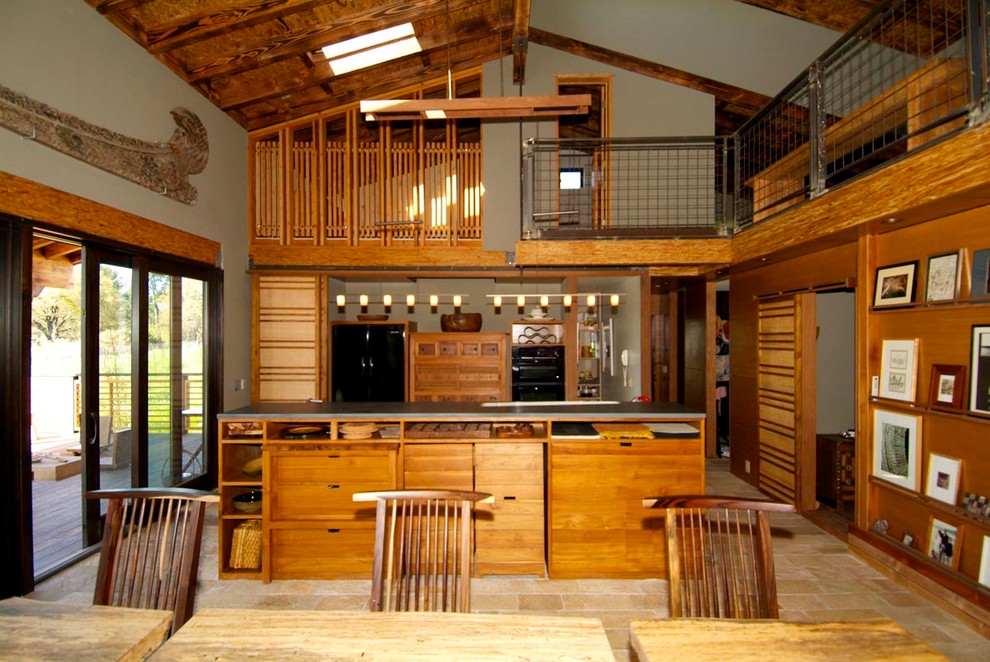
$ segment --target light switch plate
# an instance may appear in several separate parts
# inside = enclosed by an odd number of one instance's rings
[[[874,375],[872,378],[871,393],[872,397],[879,397],[879,376]]]

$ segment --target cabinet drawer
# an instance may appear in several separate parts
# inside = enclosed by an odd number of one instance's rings
[[[532,499],[512,499],[506,500],[497,496],[494,504],[481,503],[475,506],[475,525],[477,530],[510,530],[529,529],[543,531],[544,527],[544,503],[542,498]]]
[[[405,489],[449,489],[474,490],[473,463],[473,451],[472,444],[445,444],[406,444],[404,449],[403,468]]]
[[[370,578],[374,551],[374,522],[366,523],[336,523],[322,528],[284,529],[272,529],[271,559],[273,579],[319,579]]]
[[[549,564],[550,576],[554,578],[634,578],[655,577],[662,578],[666,576],[666,561],[663,531],[554,530],[551,535],[551,544]]]
[[[524,472],[528,474],[539,474],[542,483],[543,463],[543,443],[513,443],[497,442],[477,445],[475,451],[475,459],[477,470],[480,475],[486,472]]]
[[[374,509],[363,503],[355,503],[351,497],[357,492],[386,490],[395,488],[390,480],[367,480],[361,481],[353,481],[342,483],[283,483],[278,486],[274,496],[269,503],[271,520],[282,520],[342,519],[346,520],[363,519],[374,519]]]
[[[390,451],[380,451],[376,453],[356,451],[309,451],[287,454],[273,453],[272,462],[273,480],[280,484],[290,482],[340,483],[355,480],[365,482],[371,479],[385,480],[393,473],[394,453]]]

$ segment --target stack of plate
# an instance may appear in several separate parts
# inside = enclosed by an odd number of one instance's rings
[[[340,434],[345,439],[366,439],[371,437],[379,428],[377,424],[372,422],[366,423],[349,422],[340,425]]]

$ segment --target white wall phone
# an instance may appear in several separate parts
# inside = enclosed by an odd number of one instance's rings
[[[629,387],[628,378],[629,352],[628,349],[622,349],[620,356],[620,362],[622,367],[623,379],[623,387]]]

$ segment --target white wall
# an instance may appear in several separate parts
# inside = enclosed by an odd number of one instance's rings
[[[835,433],[855,428],[855,295],[851,293],[821,293],[816,296],[816,313],[818,332],[816,348],[816,433]]]
[[[0,170],[217,241],[222,245],[225,287],[224,362],[224,405],[226,409],[248,403],[248,391],[233,392],[234,380],[250,377],[250,281],[245,272],[247,265],[247,133],[84,2],[75,0],[3,0],[0,4],[0,84],[91,123],[136,139],[167,142],[176,127],[168,111],[180,105],[193,111],[205,125],[209,139],[209,160],[204,172],[190,177],[199,194],[196,206],[185,205],[0,128]]]

